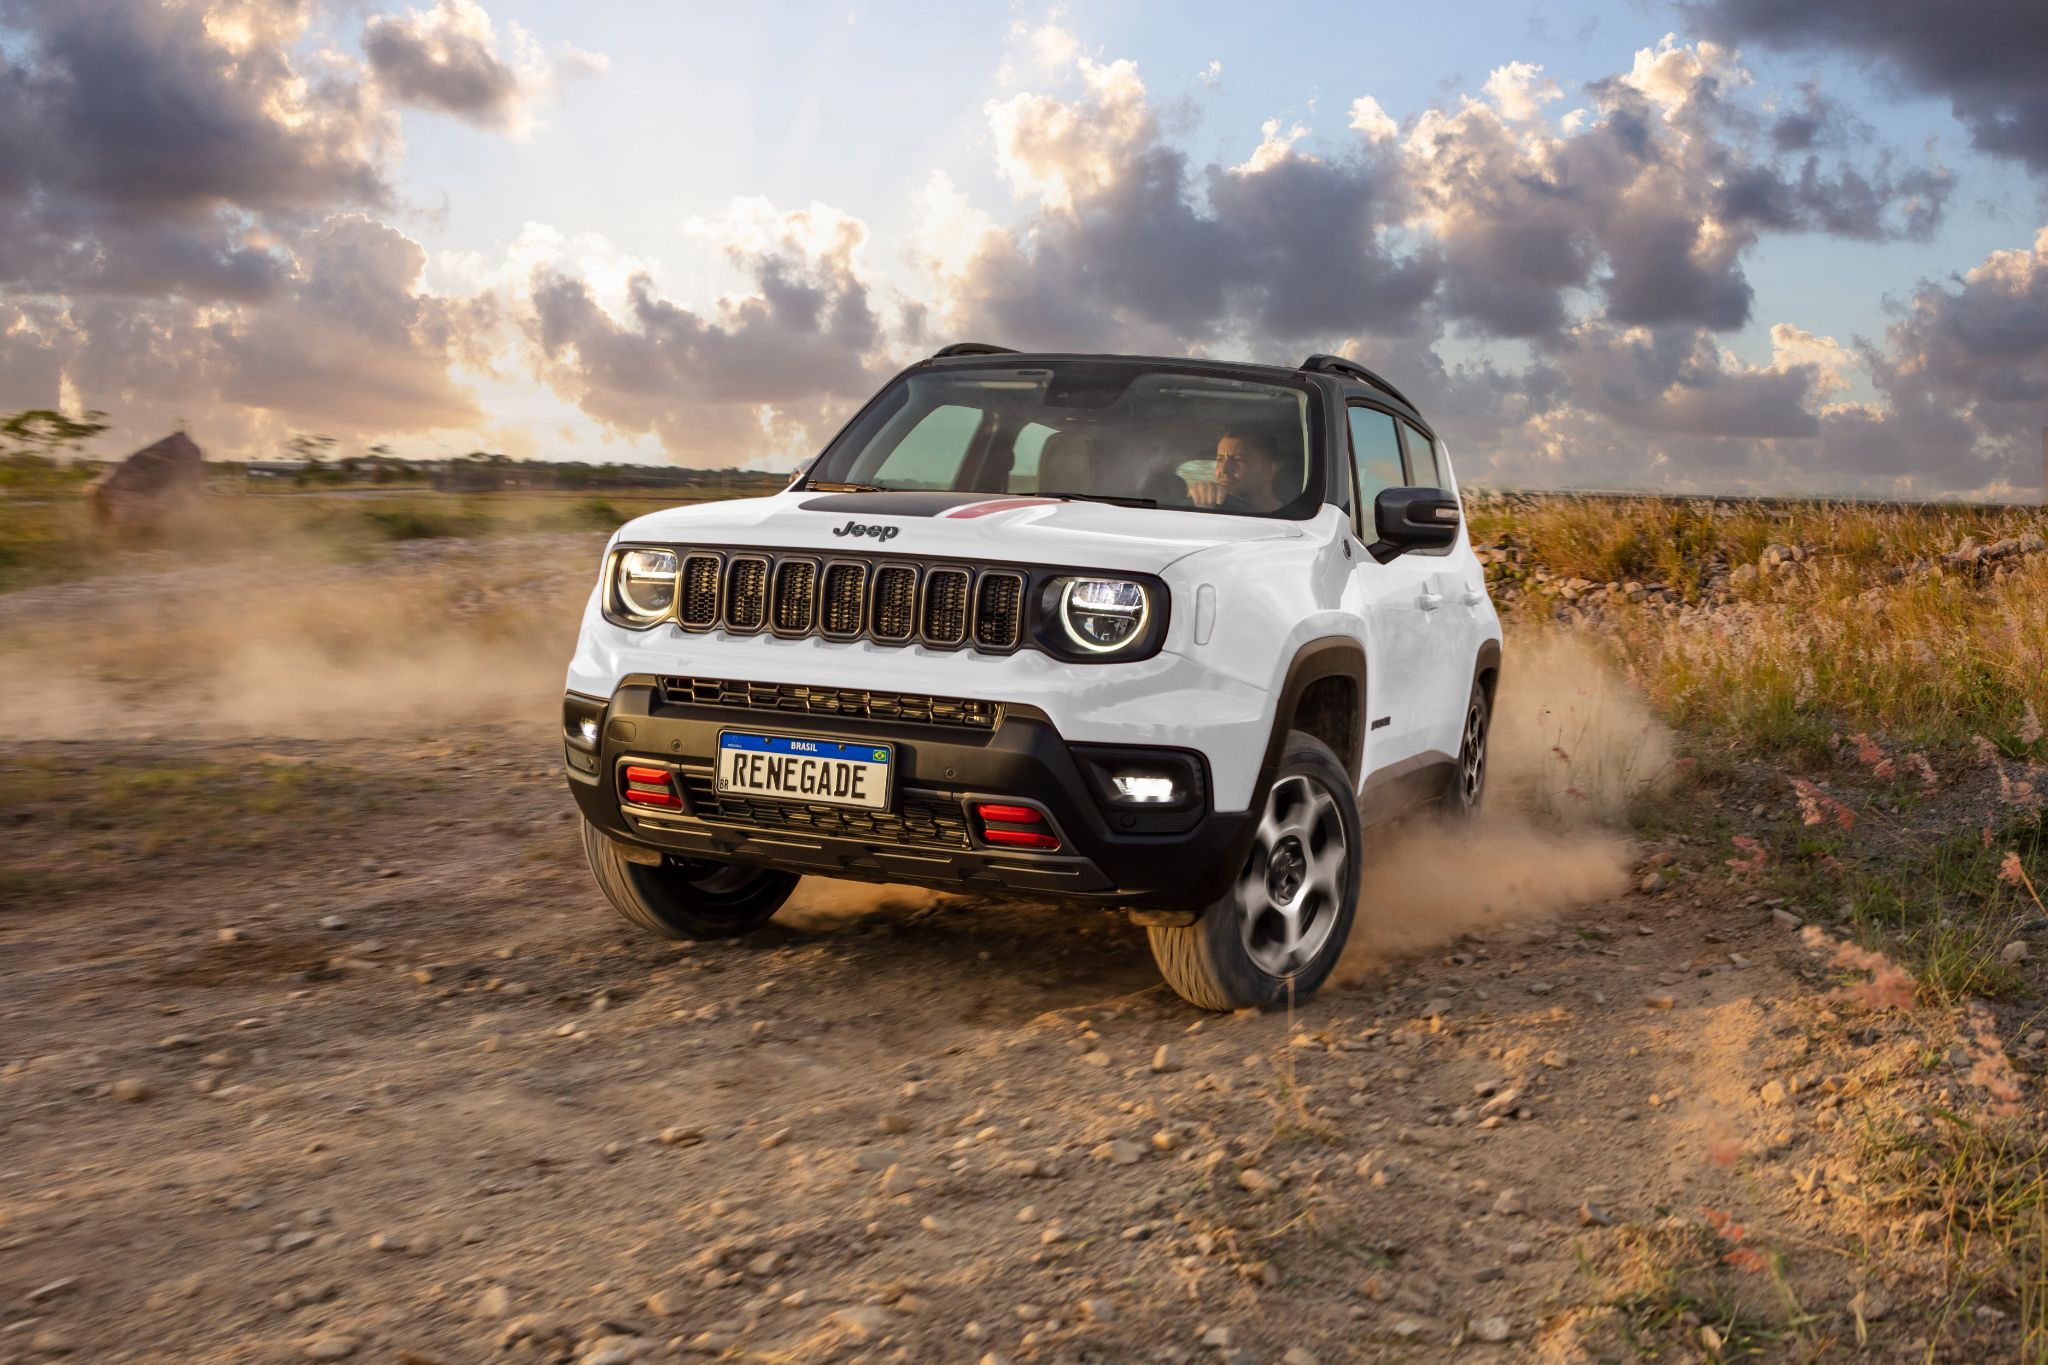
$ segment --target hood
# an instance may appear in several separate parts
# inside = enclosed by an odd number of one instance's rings
[[[1301,524],[1278,519],[988,494],[939,492],[835,493],[792,491],[763,498],[741,499],[669,509],[640,517],[620,528],[619,540],[735,548],[797,549],[821,553],[884,554],[915,560],[931,558],[1025,563],[1155,573],[1186,554],[1224,544],[1301,538]]]

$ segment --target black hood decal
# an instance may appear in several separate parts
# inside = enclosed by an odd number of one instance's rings
[[[975,491],[931,490],[846,493],[826,493],[806,500],[800,506],[805,510],[837,515],[881,515],[911,517],[932,517],[961,506],[1002,498],[1004,494]]]

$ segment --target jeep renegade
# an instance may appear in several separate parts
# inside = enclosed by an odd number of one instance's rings
[[[1166,981],[1194,1005],[1224,1010],[1308,997],[1336,965],[1359,899],[1363,828],[1425,805],[1467,816],[1481,801],[1502,632],[1465,532],[1448,454],[1426,418],[1392,385],[1353,361],[1317,354],[1298,367],[1120,356],[1021,354],[973,342],[950,346],[893,378],[781,494],[660,511],[627,523],[608,544],[567,676],[565,763],[595,881],[625,919],[673,939],[745,934],[769,920],[805,873],[1126,909],[1143,926]]]

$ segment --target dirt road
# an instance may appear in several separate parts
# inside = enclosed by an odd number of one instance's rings
[[[740,943],[678,947],[634,937],[598,900],[581,865],[551,749],[528,732],[476,730],[433,740],[14,746],[0,757],[29,783],[0,839],[10,873],[0,959],[0,1358],[140,1359],[613,1360],[694,1352],[754,1359],[1314,1360],[1633,1355],[1632,1340],[1697,1353],[1703,1314],[1741,1324],[1767,1278],[1732,1276],[1700,1207],[1809,1243],[1839,1235],[1788,1174],[1824,1155],[1824,1138],[1757,1101],[1758,1083],[1802,1069],[1816,1013],[1807,956],[1763,906],[1691,902],[1710,878],[1448,941],[1380,967],[1367,960],[1297,1016],[1198,1016],[1158,985],[1138,932],[1117,918],[812,882],[772,929]],[[1790,1259],[1816,1344],[1847,1336],[1851,1262],[1804,1251]],[[1670,1278],[1680,1270],[1734,1286],[1718,1309]]]
[[[679,947],[634,936],[589,884],[551,738],[561,659],[596,546],[591,537],[422,546],[364,566],[230,566],[135,581],[94,632],[66,628],[65,588],[0,603],[0,974],[0,1360],[582,1360],[1235,1361],[1819,1357],[1877,1348],[1985,1359],[2011,1343],[2000,1310],[1943,1301],[1923,1219],[1908,1225],[1858,1189],[1849,1144],[1929,1061],[1904,1022],[1832,1009],[1816,954],[1729,873],[1713,812],[1732,792],[1680,792],[1658,843],[1630,842],[1614,824],[1645,763],[1668,767],[1626,690],[1530,646],[1503,701],[1495,822],[1471,836],[1418,827],[1373,836],[1359,943],[1333,986],[1293,1015],[1202,1016],[1160,985],[1138,932],[1117,916],[809,881],[772,927],[742,942]]]

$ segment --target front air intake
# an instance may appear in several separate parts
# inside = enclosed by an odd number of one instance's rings
[[[846,640],[857,638],[864,627],[866,614],[866,566],[857,562],[839,561],[827,565],[823,574],[821,598],[821,632],[827,639]]]
[[[768,601],[769,563],[765,557],[753,555],[738,555],[731,559],[728,570],[725,619],[728,630],[741,633],[757,632],[766,625]]]
[[[722,563],[716,554],[694,553],[683,558],[680,597],[678,607],[678,621],[687,630],[706,630],[717,624],[719,617],[719,584]]]
[[[970,611],[970,576],[964,568],[936,568],[927,572],[921,634],[925,643],[934,647],[951,648],[964,643],[967,637]]]
[[[976,646],[988,650],[1007,650],[1015,647],[1020,639],[1024,580],[1021,574],[998,571],[983,572],[976,588],[974,636]]]
[[[917,570],[909,565],[883,565],[874,572],[870,606],[870,631],[875,640],[882,643],[907,643],[915,636],[917,627],[916,611]]]
[[[776,564],[774,572],[772,623],[774,632],[779,635],[805,635],[811,632],[815,615],[815,597],[817,582],[817,565],[813,560],[789,559]]]

